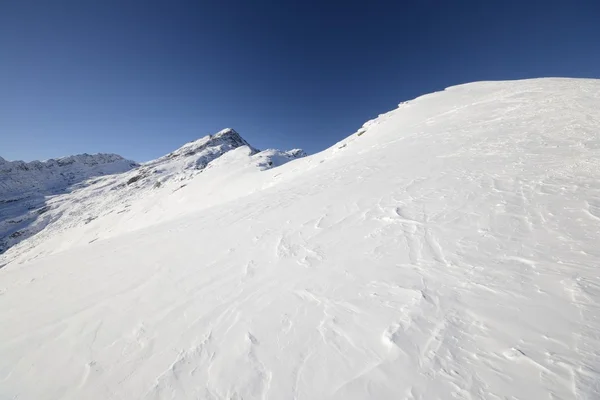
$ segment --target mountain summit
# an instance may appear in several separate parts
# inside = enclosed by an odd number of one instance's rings
[[[158,160],[180,158],[193,156],[200,153],[201,157],[196,157],[196,167],[200,169],[204,168],[209,162],[226,152],[239,147],[244,146],[248,147],[253,154],[259,152],[247,143],[234,129],[226,128],[213,135],[209,135],[194,141],[188,143]]]
[[[251,148],[250,144],[243,139],[233,128],[226,128],[213,135],[209,135],[188,143],[177,150],[167,155],[167,157],[172,157],[178,155],[183,155],[187,156],[192,155],[208,147],[214,147],[221,148],[225,146],[231,149],[243,146],[247,146]]]

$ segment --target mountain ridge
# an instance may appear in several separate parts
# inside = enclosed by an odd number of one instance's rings
[[[0,198],[16,194],[20,195],[33,192],[51,194],[64,190],[69,186],[93,177],[124,172],[140,165],[136,162],[126,159],[119,155],[110,153],[104,153],[90,154],[85,153],[42,161],[35,160],[29,162],[19,161],[9,161],[3,160],[0,164]]]
[[[8,258],[3,253],[31,237],[36,236],[26,248],[32,248],[41,240],[65,229],[86,225],[100,217],[111,213],[124,204],[128,206],[140,201],[140,197],[153,191],[167,190],[178,191],[187,186],[188,182],[208,168],[214,166],[216,161],[228,153],[240,149],[239,160],[250,160],[257,170],[269,169],[306,155],[302,150],[296,149],[289,151],[269,150],[261,151],[253,147],[233,129],[227,127],[213,135],[208,135],[187,143],[175,150],[159,158],[139,164],[114,154],[78,155],[49,160],[45,162],[9,162],[0,164],[0,196],[0,260]],[[117,212],[127,213],[127,208]],[[40,183],[47,183],[48,189]],[[103,206],[97,207],[100,202]]]

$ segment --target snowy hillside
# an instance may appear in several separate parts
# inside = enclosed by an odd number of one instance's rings
[[[41,216],[49,210],[46,202],[48,197],[66,192],[75,185],[87,182],[91,178],[128,171],[138,166],[138,164],[114,154],[84,154],[43,161],[35,161],[27,163],[22,161],[7,161],[0,157],[0,254],[14,244],[19,242],[36,232],[26,227],[36,220],[45,220],[49,216]]]
[[[276,160],[288,160],[283,153],[257,153],[247,143],[227,151],[196,173],[185,157],[173,156],[175,164],[155,163],[121,175],[112,175],[63,197],[80,217],[99,214],[90,223],[58,227],[51,236],[37,240],[49,228],[8,250],[0,276],[0,399],[532,399],[600,399],[600,247],[600,80],[540,79],[523,81],[473,83],[420,97],[376,118],[328,150],[269,169]]]
[[[225,178],[232,180],[242,178],[244,170],[265,170],[306,155],[300,149],[290,151],[266,150],[261,152],[251,146],[233,129],[226,129],[214,135],[210,135],[189,143],[161,158],[140,165],[127,161],[127,172],[83,180],[93,175],[80,174],[73,182],[83,181],[76,185],[57,187],[51,192],[57,194],[68,186],[68,192],[49,197],[42,191],[28,196],[21,195],[19,191],[11,190],[8,195],[12,200],[0,206],[0,251],[10,249],[0,257],[0,267],[16,259],[20,262],[59,251],[80,243],[86,243],[112,236],[116,233],[140,228],[180,213],[181,202],[195,203],[186,207],[188,211],[206,204],[207,200],[197,201],[211,193],[207,190],[217,185],[222,186]],[[195,181],[195,188],[177,193],[199,174],[218,166],[217,170],[204,175],[217,178]],[[241,186],[243,182],[235,186],[235,195],[239,195]],[[69,229],[70,238],[64,238],[63,233]],[[38,246],[50,240],[52,244],[45,247]],[[224,199],[222,195],[212,200],[218,202]],[[151,209],[155,212],[140,218],[140,214],[147,214]],[[72,236],[73,229],[79,229],[79,234]],[[119,173],[118,165],[111,170]],[[234,150],[221,160],[216,160]],[[118,156],[110,156],[116,159],[123,160]],[[249,192],[255,187],[246,187]]]

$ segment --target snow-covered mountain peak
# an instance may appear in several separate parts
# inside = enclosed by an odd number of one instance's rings
[[[236,129],[230,128],[226,128],[214,134],[214,137],[233,136],[243,140],[237,131],[234,130]]]
[[[204,166],[214,159],[212,156],[218,156],[230,150],[243,146],[247,146],[255,152],[259,151],[254,148],[233,129],[226,128],[213,135],[208,135],[196,140],[187,143],[178,149],[159,159],[160,160],[166,158],[171,159],[175,158],[188,157],[195,155],[206,156],[199,164]]]

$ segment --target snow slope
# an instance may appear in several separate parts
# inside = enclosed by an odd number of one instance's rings
[[[0,255],[10,247],[37,232],[26,227],[38,220],[45,221],[49,215],[41,216],[51,208],[46,205],[48,197],[69,191],[72,186],[83,183],[92,178],[104,175],[122,173],[138,166],[138,164],[114,154],[77,155],[44,161],[35,161],[27,163],[22,161],[7,161],[0,157]]]
[[[223,180],[238,181],[244,178],[243,171],[268,169],[306,155],[303,151],[297,149],[286,152],[275,150],[260,151],[252,147],[234,129],[225,129],[216,134],[207,136],[187,144],[163,157],[143,164],[127,172],[84,180],[79,178],[80,183],[63,188],[54,190],[55,196],[44,196],[42,191],[24,196],[13,186],[8,195],[19,200],[0,205],[0,253],[3,247],[10,249],[4,254],[0,254],[0,266],[15,260],[22,262],[63,250],[81,243],[86,243],[145,226],[181,213],[183,204],[186,212],[223,200],[225,195],[221,189],[220,196],[208,201],[205,197],[211,195],[211,189],[226,184]],[[238,196],[255,188],[241,182],[236,182],[232,195]],[[199,180],[195,179],[201,172],[208,177]],[[194,182],[191,187],[182,191],[190,182]],[[63,235],[64,231],[69,231],[68,238]],[[89,179],[90,175],[81,174]]]
[[[454,87],[401,104],[398,109],[382,115],[328,150],[269,170],[241,167],[252,163],[236,149],[215,160],[216,166],[194,177],[177,195],[165,190],[152,201],[166,208],[140,207],[127,213],[132,221],[149,219],[147,226],[120,230],[90,243],[76,242],[82,231],[76,228],[62,230],[60,242],[42,241],[39,258],[21,264],[15,260],[0,270],[0,399],[56,399],[600,399],[600,282],[598,267],[600,253],[600,80],[541,79],[509,82],[481,82]],[[87,225],[98,232],[108,229],[113,220],[96,220]],[[43,252],[69,240],[74,242],[63,251]]]

